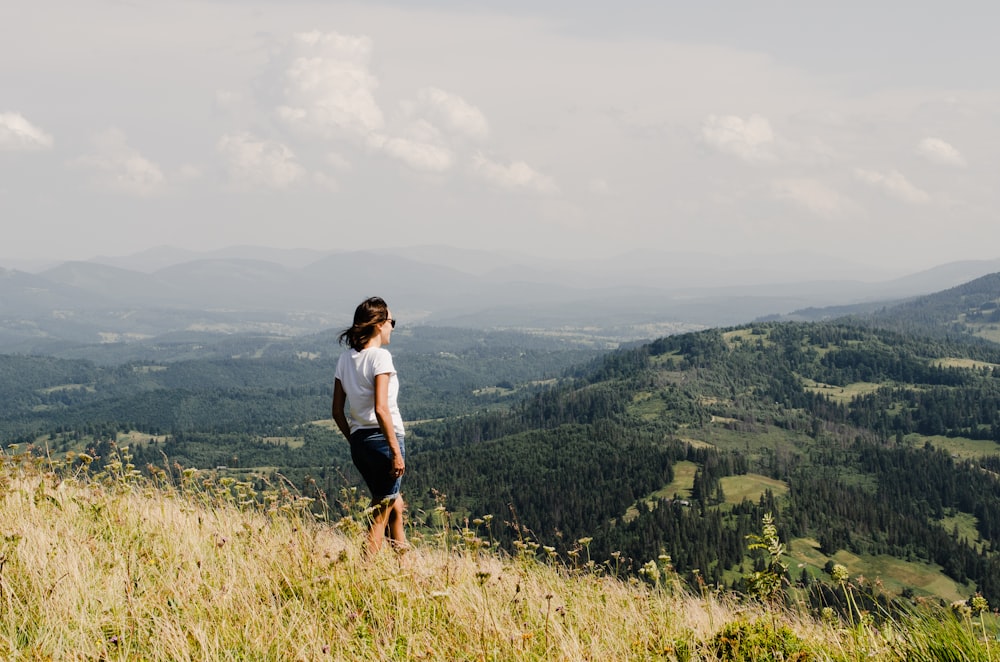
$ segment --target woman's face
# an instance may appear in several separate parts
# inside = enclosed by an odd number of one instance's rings
[[[387,319],[381,323],[380,323],[378,328],[382,345],[388,345],[391,341],[391,335],[393,328],[393,319],[391,310],[387,309]]]

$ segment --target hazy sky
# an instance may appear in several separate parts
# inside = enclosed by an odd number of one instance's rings
[[[236,244],[341,249],[438,243],[563,257],[604,255],[637,249],[731,253],[815,252],[899,268],[918,269],[953,260],[1000,257],[1000,40],[995,36],[1000,12],[994,2],[745,2],[413,1],[352,3],[322,0],[36,0],[5,3],[0,17],[0,267],[15,259],[79,259],[136,252],[160,244],[207,250]]]

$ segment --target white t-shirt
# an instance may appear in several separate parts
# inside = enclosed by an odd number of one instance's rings
[[[390,352],[382,347],[365,348],[359,352],[352,349],[343,352],[339,357],[334,377],[340,380],[346,394],[348,403],[347,414],[351,432],[364,428],[379,427],[374,408],[374,389],[375,375],[389,373],[388,396],[388,405],[396,435],[404,435],[403,422],[397,403],[399,384]]]

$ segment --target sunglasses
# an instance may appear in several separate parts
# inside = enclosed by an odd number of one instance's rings
[[[396,320],[388,317],[386,321],[388,321],[393,329],[396,327]]]

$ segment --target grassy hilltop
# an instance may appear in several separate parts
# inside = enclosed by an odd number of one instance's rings
[[[762,601],[708,592],[698,595],[684,589],[664,558],[647,564],[638,578],[619,580],[610,565],[587,563],[586,555],[564,558],[527,540],[513,556],[492,551],[489,522],[454,523],[442,509],[437,531],[414,536],[414,549],[400,557],[388,552],[370,562],[362,559],[358,517],[328,523],[313,514],[317,504],[281,486],[258,494],[246,483],[191,469],[166,469],[144,478],[131,466],[126,450],[114,456],[99,474],[89,468],[89,456],[71,455],[57,462],[12,447],[0,456],[0,658],[15,660],[938,660],[990,660],[1000,645],[985,638],[996,625],[982,613],[927,605],[893,613],[863,610],[864,594],[876,590],[846,576],[836,577],[848,598],[848,610],[811,615],[795,599]]]

